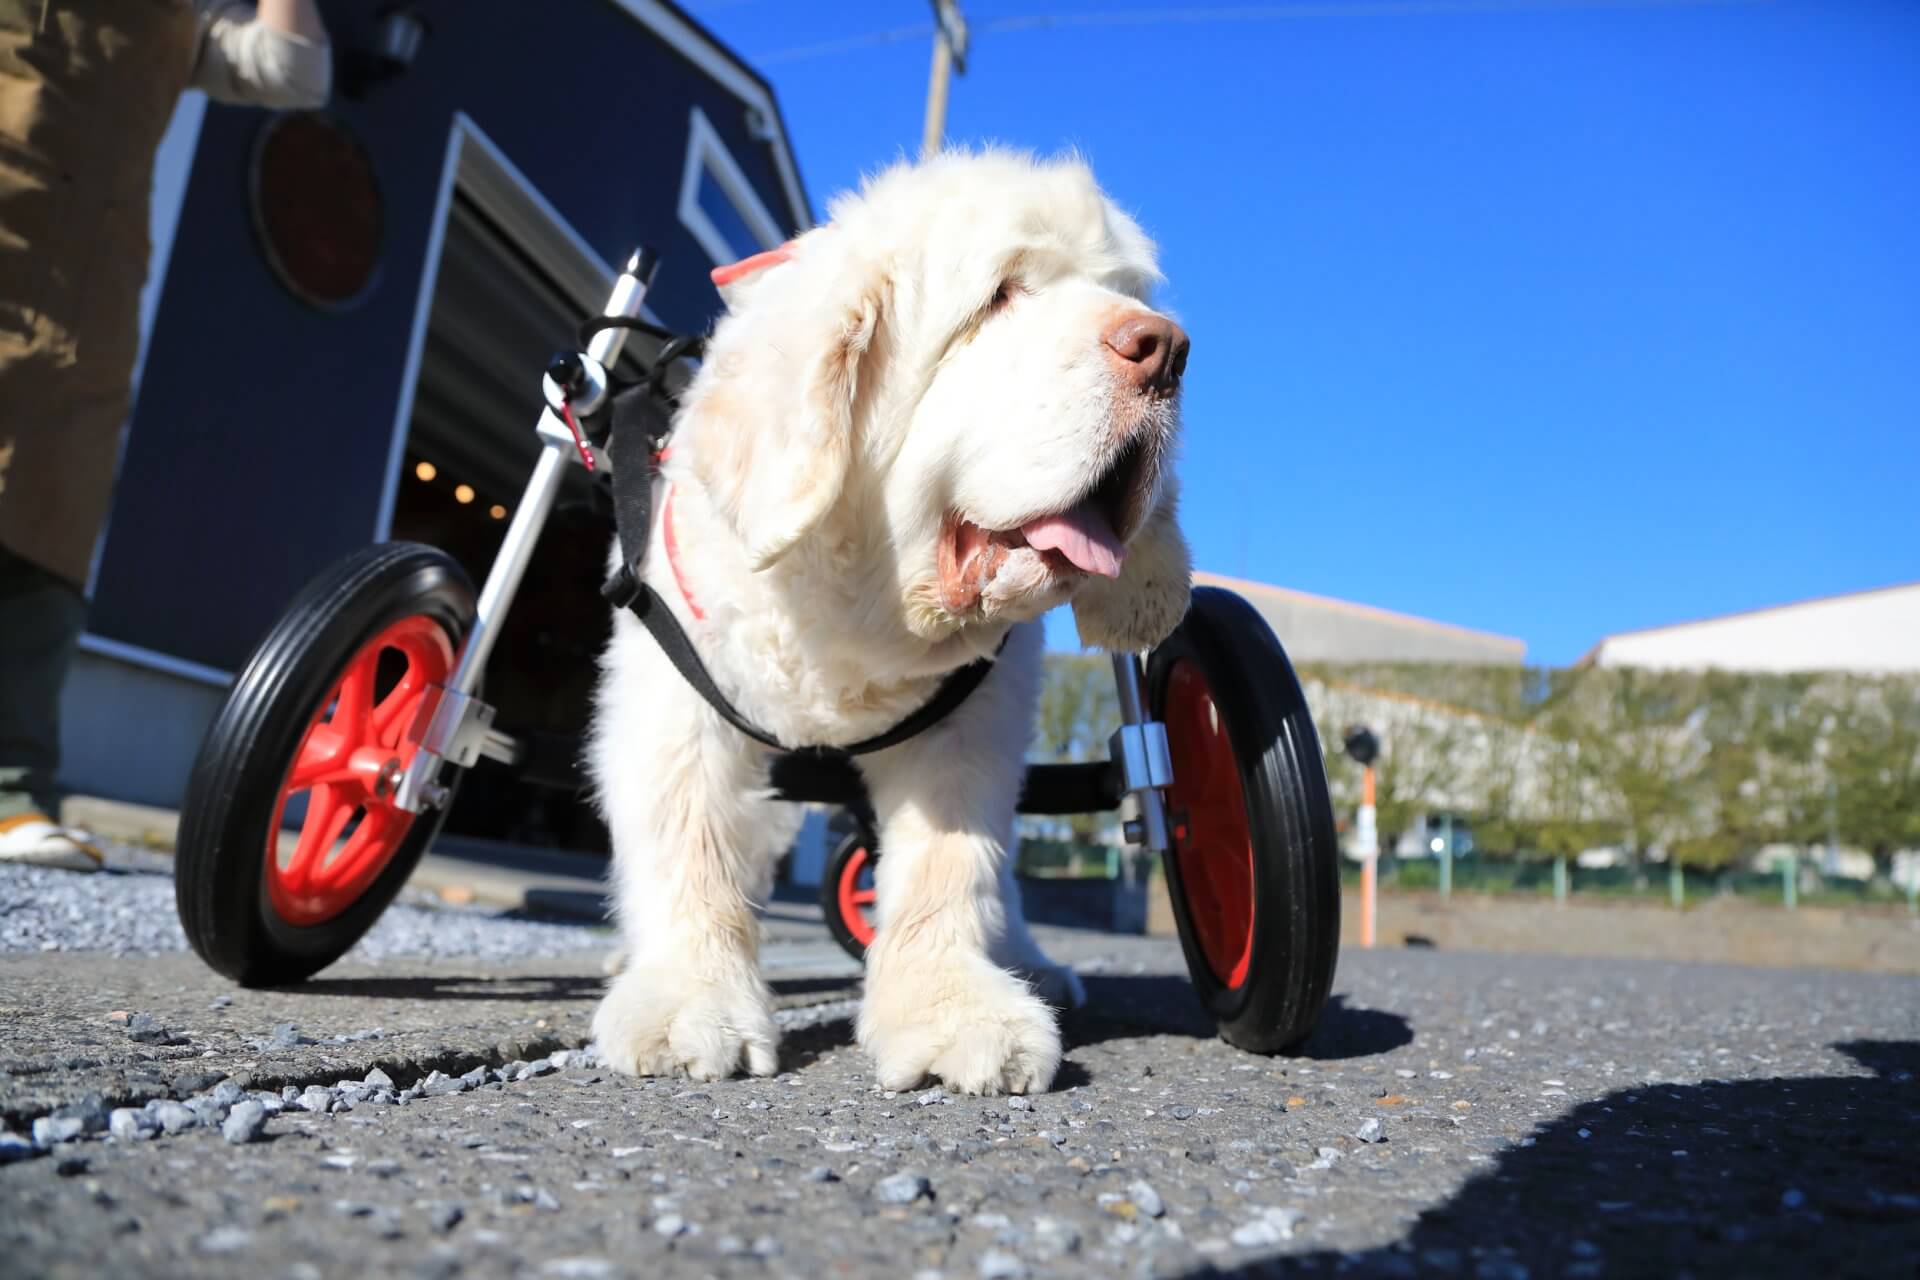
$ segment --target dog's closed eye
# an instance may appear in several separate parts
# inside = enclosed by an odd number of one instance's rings
[[[949,352],[972,341],[987,322],[1006,311],[1017,296],[1030,293],[1032,291],[1011,276],[1002,280],[984,304],[967,316],[949,340],[944,350]]]

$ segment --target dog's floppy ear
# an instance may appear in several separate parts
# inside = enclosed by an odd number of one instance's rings
[[[841,493],[852,458],[854,411],[861,361],[873,341],[881,310],[878,271],[853,261],[827,230],[751,260],[750,270],[715,282],[725,289],[752,281],[751,304],[741,306],[718,333],[691,410],[697,425],[691,466],[719,510],[743,542],[754,570],[769,568],[823,518]]]
[[[1142,652],[1155,646],[1172,633],[1187,612],[1191,589],[1191,566],[1189,548],[1177,522],[1178,485],[1170,474],[1163,484],[1158,504],[1129,545],[1128,555],[1117,579],[1090,578],[1074,597],[1073,608],[1081,645],[1111,652]]]

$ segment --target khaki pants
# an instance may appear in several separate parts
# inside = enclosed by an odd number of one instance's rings
[[[0,794],[0,816],[27,791],[45,791],[58,760],[58,694],[85,615],[81,593],[110,498],[138,343],[138,304],[147,269],[149,204],[154,152],[191,73],[197,27],[187,0],[0,0]]]

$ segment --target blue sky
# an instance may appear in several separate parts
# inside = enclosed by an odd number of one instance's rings
[[[1534,662],[1568,663],[1604,633],[1920,577],[1920,4],[1807,0],[1754,3],[1357,0],[1242,6],[1036,0],[962,0],[976,33],[970,69],[953,89],[948,137],[1084,151],[1112,195],[1161,241],[1169,305],[1195,338],[1186,399],[1185,520],[1199,566],[1525,638]],[[690,0],[688,8],[775,81],[814,204],[919,142],[931,36],[929,8],[918,0],[799,5],[773,0]]]

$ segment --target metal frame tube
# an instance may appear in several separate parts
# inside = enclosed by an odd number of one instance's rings
[[[511,606],[564,480],[564,467],[576,454],[572,433],[548,407],[534,425],[542,450],[483,586],[473,622],[456,667],[431,708],[412,731],[427,735],[396,791],[395,803],[413,812],[444,803],[445,790],[435,782],[444,760],[469,764],[478,750],[489,749],[492,754],[511,754],[518,748],[491,727],[491,709],[470,699],[498,637],[500,621]],[[644,247],[632,253],[614,283],[602,315],[638,319],[659,258]],[[587,354],[607,370],[617,363],[629,333],[624,327],[609,327],[594,334]]]
[[[572,455],[572,433],[548,407],[535,426],[544,446],[483,587],[476,609],[476,619],[448,687],[460,694],[472,694],[497,638],[499,619],[511,605],[564,480],[563,469]],[[631,254],[614,283],[602,315],[630,319],[640,317],[658,260],[657,255],[643,247]],[[614,326],[595,333],[586,353],[604,369],[611,369],[619,360],[630,330]]]
[[[466,640],[458,666],[445,686],[463,694],[472,694],[498,636],[498,621],[509,607],[521,583],[545,523],[563,483],[569,445],[543,437],[541,453],[490,570],[477,603],[475,620]]]
[[[1133,653],[1114,653],[1111,658],[1123,727],[1149,723],[1139,661]],[[1142,787],[1132,791],[1140,811],[1142,843],[1150,850],[1164,854],[1170,847],[1163,794],[1155,787]]]

